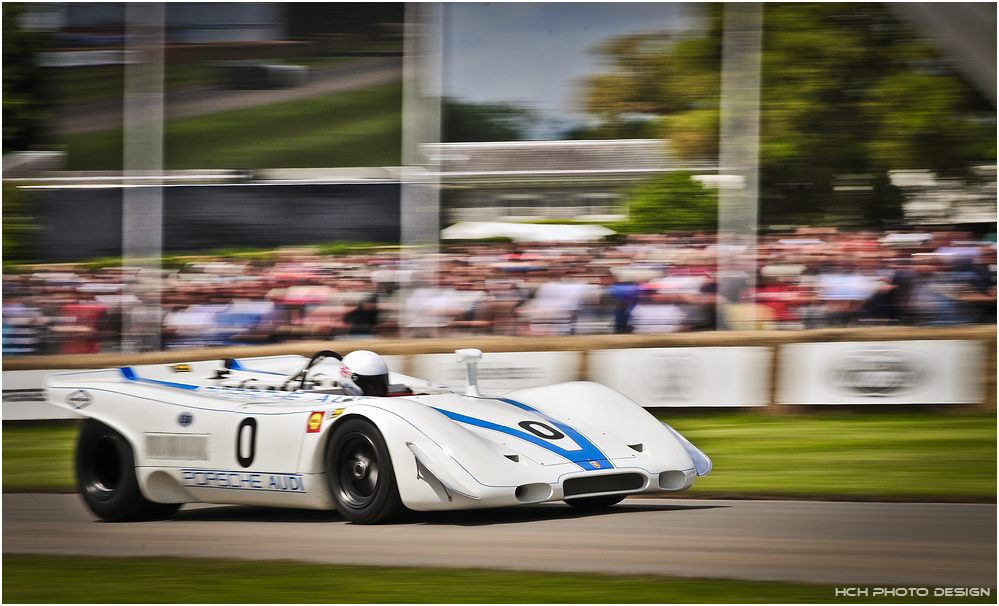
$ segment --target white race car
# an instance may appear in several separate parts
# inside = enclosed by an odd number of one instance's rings
[[[345,519],[359,524],[389,521],[407,509],[421,511],[494,507],[562,500],[577,507],[610,507],[630,494],[679,492],[710,471],[712,461],[677,432],[620,393],[598,383],[576,382],[521,389],[496,397],[480,394],[475,376],[479,350],[457,350],[457,362],[466,364],[467,387],[451,388],[385,370],[385,384],[379,396],[357,395],[360,379],[339,355],[325,350],[308,359],[300,356],[257,357],[52,374],[46,380],[49,402],[84,415],[76,451],[77,484],[88,507],[103,520],[117,521],[165,518],[189,501],[338,510]]]

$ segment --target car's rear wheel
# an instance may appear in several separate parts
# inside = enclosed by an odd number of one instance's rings
[[[388,449],[383,437],[376,427],[367,420],[355,417],[344,419],[337,424],[330,438],[326,453],[326,465],[329,484],[337,509],[344,518],[357,524],[374,524],[387,522],[397,517],[405,510],[400,497]]]
[[[169,518],[181,505],[148,501],[141,493],[135,472],[134,455],[131,445],[119,432],[95,420],[87,419],[81,424],[76,453],[76,473],[79,490],[85,503],[92,512],[103,520],[115,522]]]
[[[628,495],[604,495],[602,496],[588,497],[567,499],[564,501],[568,504],[580,509],[592,510],[605,508],[616,504],[623,500]]]

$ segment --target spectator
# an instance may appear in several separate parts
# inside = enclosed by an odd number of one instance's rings
[[[423,262],[383,252],[332,257],[301,250],[277,253],[272,261],[243,262],[208,258],[168,272],[159,295],[162,316],[150,318],[150,326],[161,326],[128,346],[151,350],[161,334],[166,348],[271,342],[303,338],[334,338],[344,335],[385,337],[398,335],[401,317],[404,336],[668,332],[715,329],[716,302],[732,328],[755,326],[785,329],[898,324],[947,325],[996,322],[996,246],[969,241],[969,234],[947,231],[883,234],[845,233],[825,228],[761,237],[755,251],[740,247],[723,250],[740,269],[716,273],[717,238],[703,235],[631,235],[607,244],[493,244],[455,245]],[[112,351],[121,341],[121,308],[148,276],[132,268],[68,271],[62,266],[19,275],[4,274],[3,355]],[[755,271],[755,288],[748,289]]]
[[[633,331],[632,316],[633,311],[638,302],[641,289],[638,284],[631,282],[616,282],[607,288],[607,293],[613,303],[614,330],[615,334],[625,334]]]
[[[670,295],[659,293],[651,289],[643,289],[639,296],[639,300],[632,311],[633,331],[638,334],[652,334],[677,332],[683,330],[687,315],[682,308]]]

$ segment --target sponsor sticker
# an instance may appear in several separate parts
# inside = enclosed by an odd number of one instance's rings
[[[325,420],[331,420],[336,418],[344,412],[345,408],[338,408],[338,409],[327,411],[325,415]]]
[[[194,389],[193,393],[226,400],[245,402],[298,402],[315,404],[327,402],[334,403],[351,401],[353,398],[344,398],[344,396],[331,394],[320,394],[308,392],[282,392],[269,390],[229,388],[210,386],[199,386]]]
[[[181,427],[189,427],[193,422],[193,416],[190,412],[185,412],[180,414],[178,418],[178,422]]]
[[[306,493],[302,474],[266,473],[255,473],[221,470],[181,469],[182,486],[191,487],[275,492]]]
[[[191,367],[187,364],[177,364],[173,366],[173,371],[177,373],[184,372],[191,372]]]
[[[88,406],[95,401],[93,396],[87,392],[82,390],[78,390],[68,395],[66,401],[68,404],[79,410]]]
[[[695,400],[699,396],[703,389],[705,370],[700,360],[693,355],[669,353],[653,356],[649,361],[645,378],[645,383],[647,394],[652,401],[675,402],[686,402]]]
[[[882,349],[866,349],[842,354],[832,359],[828,375],[828,384],[835,390],[852,395],[879,397],[898,395],[917,391],[929,382],[929,363],[912,353],[900,350]]]
[[[324,414],[324,413],[320,411],[318,412],[312,412],[309,416],[307,424],[307,433],[316,433],[320,432]]]
[[[548,374],[547,369],[530,367],[489,365],[482,366],[480,362],[477,372],[479,381],[494,382],[503,386],[516,385],[534,385],[543,384]],[[466,380],[464,365],[452,367],[450,364],[439,369],[440,374],[445,382],[459,384]]]

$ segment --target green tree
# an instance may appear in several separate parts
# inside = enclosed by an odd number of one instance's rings
[[[9,182],[4,182],[2,186],[3,201],[2,210],[2,235],[3,261],[5,270],[18,264],[33,261],[35,252],[34,247],[38,229],[33,216],[36,211],[35,202],[32,196],[27,191]]]
[[[762,222],[891,222],[901,217],[901,197],[886,179],[889,171],[903,169],[930,169],[942,174],[963,174],[971,164],[995,161],[995,108],[957,77],[931,49],[879,4],[764,4],[760,131],[760,217]],[[628,116],[639,112],[657,116],[659,136],[670,139],[672,148],[685,159],[716,159],[719,123],[722,10],[718,4],[706,8],[707,29],[702,35],[636,34],[612,39],[595,49],[609,70],[589,78],[584,85],[584,109],[601,120],[606,137],[618,136]],[[846,175],[864,175],[877,197],[843,196],[835,186]]]
[[[715,192],[707,189],[691,178],[691,174],[686,172],[669,172],[656,177],[626,192],[626,201],[629,217],[628,221],[615,227],[622,231],[634,233],[655,233],[669,231],[681,231],[714,230],[717,225],[717,198]]]
[[[602,61],[605,71],[583,78],[582,109],[599,120],[600,125],[589,130],[589,134],[596,138],[625,138],[637,134],[643,138],[669,137],[672,146],[681,156],[691,159],[715,158],[718,151],[718,137],[721,51],[721,5],[710,5],[706,8],[709,27],[703,34],[660,32],[633,34],[615,37],[595,46],[590,52]],[[656,128],[648,126],[637,132],[634,125],[636,116],[656,118]]]
[[[21,23],[27,8],[25,4],[4,2],[2,8],[3,46],[3,66],[2,70],[3,86],[2,98],[3,106],[3,153],[25,150],[40,141],[44,135],[45,122],[49,117],[50,101],[45,72],[37,59],[45,41],[41,34],[27,30]]]

